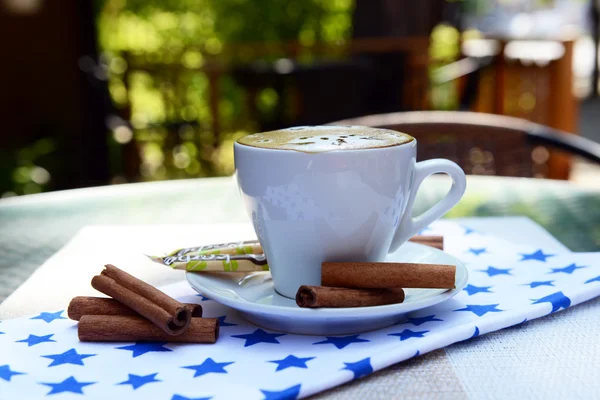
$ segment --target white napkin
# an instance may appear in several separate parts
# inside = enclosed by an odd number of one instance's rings
[[[63,311],[50,310],[28,317],[2,321],[0,327],[0,392],[3,398],[39,398],[51,393],[65,396],[104,399],[112,397],[172,399],[203,398],[287,399],[307,396],[353,379],[359,378],[398,362],[467,339],[559,311],[600,295],[600,253],[561,253],[543,248],[520,246],[448,221],[434,223],[427,234],[444,234],[448,252],[460,258],[466,263],[470,273],[469,285],[452,300],[400,317],[397,325],[382,330],[338,337],[302,336],[266,331],[245,322],[234,312],[221,305],[197,295],[184,281],[163,288],[167,293],[185,302],[199,302],[204,307],[205,316],[221,318],[221,335],[216,345],[105,343],[80,343],[77,338],[76,322],[66,319]],[[82,253],[62,251],[60,256],[63,263],[80,262]],[[96,255],[89,255],[99,264],[105,262]],[[122,251],[131,251],[124,242]]]

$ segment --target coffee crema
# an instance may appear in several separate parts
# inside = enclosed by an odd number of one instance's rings
[[[248,135],[237,140],[238,144],[261,148],[283,150],[291,150],[312,153],[316,153],[340,150],[352,150],[381,148],[401,145],[414,140],[412,136],[392,130],[360,126],[302,126]]]

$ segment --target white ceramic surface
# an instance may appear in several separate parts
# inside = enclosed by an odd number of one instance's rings
[[[416,163],[417,141],[395,146],[354,150],[340,150],[316,153],[307,153],[293,150],[265,149],[235,143],[234,148],[237,179],[244,204],[268,259],[277,292],[292,299],[300,285],[318,285],[320,281],[320,264],[325,261],[383,261],[389,252],[397,249],[409,238],[450,210],[462,198],[466,185],[465,175],[461,168],[450,160],[436,159]],[[418,217],[411,218],[412,207],[418,188],[424,179],[433,173],[447,173],[454,182],[448,194],[440,202]]]
[[[187,280],[195,290],[209,298],[239,311],[244,318],[254,324],[267,329],[289,333],[321,335],[337,335],[357,333],[383,328],[398,322],[406,313],[434,305],[454,296],[463,289],[468,280],[468,271],[458,259],[442,251],[423,245],[407,242],[397,251],[389,255],[385,261],[448,264],[457,266],[456,281],[456,288],[452,290],[424,289],[406,289],[406,297],[404,303],[381,306],[358,308],[333,308],[311,309],[297,307],[294,300],[281,296],[274,291],[273,283],[270,272],[259,272],[247,275],[234,273],[186,273]]]

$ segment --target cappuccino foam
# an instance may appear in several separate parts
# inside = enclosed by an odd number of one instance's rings
[[[239,144],[268,149],[291,150],[312,153],[316,153],[340,150],[351,150],[379,148],[402,145],[415,139],[407,134],[392,130],[358,126],[303,126],[249,135],[236,140]]]

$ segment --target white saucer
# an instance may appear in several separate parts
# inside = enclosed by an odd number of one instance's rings
[[[430,289],[405,289],[406,297],[403,303],[380,306],[357,308],[333,308],[311,309],[298,307],[294,300],[283,297],[275,292],[269,271],[244,274],[227,272],[219,273],[186,273],[187,280],[195,290],[213,300],[239,311],[244,318],[254,324],[267,329],[288,333],[318,335],[337,335],[357,333],[383,328],[397,323],[403,314],[437,304],[454,296],[462,290],[468,281],[468,271],[460,260],[442,251],[423,245],[408,242],[396,252],[389,255],[386,261],[395,262],[406,262],[456,265],[456,288],[452,290]]]

